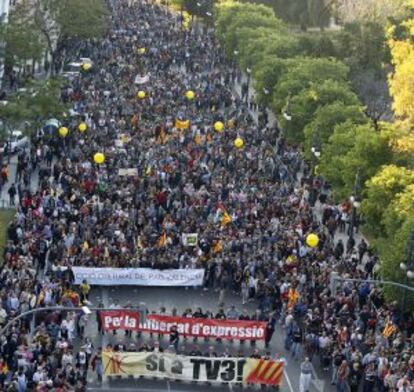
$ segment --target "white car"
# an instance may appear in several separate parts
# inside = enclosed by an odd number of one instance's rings
[[[88,58],[84,58],[82,57],[77,61],[66,64],[63,68],[62,76],[69,78],[73,78],[79,75],[80,75],[82,65],[85,64],[89,64],[92,68],[93,64],[92,59]]]
[[[29,144],[29,138],[22,133],[22,132],[18,130],[15,130],[10,133],[12,134],[8,136],[6,141],[2,142],[0,142],[0,154],[4,154],[7,144],[8,144],[11,149],[11,153],[15,153],[20,150],[26,148]],[[10,151],[10,149],[7,150]]]

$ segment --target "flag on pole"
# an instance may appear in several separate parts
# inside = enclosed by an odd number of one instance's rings
[[[287,308],[289,309],[293,308],[296,304],[299,298],[299,294],[296,290],[295,288],[289,288],[288,295],[288,303]]]
[[[225,211],[224,210],[221,220],[221,225],[225,226],[226,225],[232,222],[232,220],[229,214]]]
[[[158,247],[165,247],[167,244],[167,238],[166,233],[163,233],[160,237],[158,241]]]
[[[383,332],[383,336],[386,338],[388,338],[397,331],[397,327],[394,325],[392,321],[388,321],[385,326]]]
[[[176,119],[175,124],[175,128],[180,129],[188,129],[190,125],[190,121],[188,120],[183,121],[178,119]]]

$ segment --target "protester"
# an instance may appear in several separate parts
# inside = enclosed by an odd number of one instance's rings
[[[308,357],[305,357],[305,359],[301,364],[301,371],[299,383],[300,388],[300,392],[309,392],[310,390],[311,381],[312,377],[312,366],[310,362]]]

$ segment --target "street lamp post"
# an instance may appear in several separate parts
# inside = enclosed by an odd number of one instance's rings
[[[284,110],[282,112],[283,116],[287,122],[292,120],[291,107],[291,95],[289,92],[287,99],[286,105]]]
[[[400,263],[400,268],[404,273],[404,285],[408,285],[410,279],[414,279],[414,229],[411,230],[407,245],[407,261],[405,264],[404,262]],[[407,295],[406,289],[403,292],[403,297],[401,303],[401,309],[403,313],[406,305]]]
[[[249,94],[249,90],[251,78],[251,72],[252,72],[251,68],[247,67],[246,70],[247,75],[247,79],[246,96],[246,102],[248,102]]]
[[[359,189],[360,191],[360,176],[359,169],[358,169],[355,176],[355,181],[354,185],[353,194],[350,198],[351,205],[352,211],[350,224],[349,229],[349,238],[353,240],[355,225],[356,227],[357,211],[360,206]]]
[[[309,201],[312,208],[316,202],[317,194],[314,181],[315,171],[318,159],[320,158],[321,152],[321,144],[319,134],[319,130],[315,128],[313,135],[313,140],[311,150],[312,155],[311,158],[311,162],[310,185],[310,192]]]
[[[232,66],[232,82],[235,83],[236,79],[236,73],[237,57],[239,53],[239,51],[235,50],[233,51]]]
[[[0,336],[5,335],[8,329],[17,321],[30,315],[33,315],[37,313],[54,311],[57,312],[63,311],[64,312],[81,312],[85,314],[85,315],[89,315],[93,312],[106,311],[115,311],[113,310],[122,311],[122,310],[129,311],[135,311],[139,313],[140,317],[140,323],[145,323],[147,314],[146,306],[145,303],[141,302],[138,308],[98,308],[86,306],[78,307],[63,307],[59,306],[47,307],[35,308],[22,313],[7,322],[0,330]]]
[[[396,282],[380,280],[370,279],[347,278],[340,277],[338,273],[334,271],[335,272],[331,272],[330,281],[330,289],[332,293],[336,293],[337,284],[341,282],[346,282],[365,283],[381,285],[387,285],[400,288],[414,293],[414,287]],[[414,277],[414,275],[411,276]]]

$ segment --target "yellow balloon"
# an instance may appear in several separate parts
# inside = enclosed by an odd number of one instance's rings
[[[85,132],[87,129],[88,128],[86,123],[83,122],[79,124],[78,128],[81,133]]]
[[[244,140],[242,138],[238,137],[234,140],[234,146],[239,149],[243,147],[244,145]]]
[[[319,242],[319,238],[316,234],[310,233],[306,238],[306,243],[309,247],[313,248],[317,246]]]
[[[214,123],[214,127],[215,131],[220,133],[224,130],[224,126],[223,122],[219,121],[218,121]]]
[[[140,90],[142,91],[138,91],[137,96],[139,99],[144,99],[146,95],[144,91]]]
[[[105,159],[105,155],[103,153],[97,152],[99,153],[95,153],[94,158],[93,156],[94,160],[94,161],[96,164],[100,164],[104,163]]]
[[[138,49],[138,53],[142,55],[143,54],[145,54],[146,50],[147,49],[143,47]]]
[[[189,90],[186,93],[186,97],[189,101],[190,100],[194,99],[195,95],[193,91]]]
[[[69,131],[67,127],[60,127],[59,130],[59,135],[62,137],[66,137],[68,135]]]
[[[89,63],[83,63],[81,66],[84,71],[87,71],[91,69],[92,65]]]

